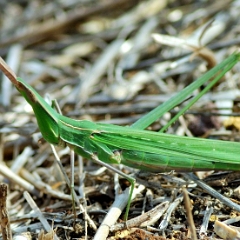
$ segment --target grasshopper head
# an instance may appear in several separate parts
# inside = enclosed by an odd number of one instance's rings
[[[48,105],[44,99],[29,85],[22,80],[23,79],[18,78],[18,83],[17,88],[18,90],[23,96],[31,106],[37,119],[38,125],[44,139],[48,142],[56,145],[59,144],[59,136],[58,117],[58,113]]]

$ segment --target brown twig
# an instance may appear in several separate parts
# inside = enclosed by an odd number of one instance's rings
[[[110,227],[110,231],[113,232],[119,231],[127,228],[129,229],[135,227],[140,227],[138,226],[144,227],[152,225],[152,224],[159,219],[169,206],[169,202],[166,201],[158,205],[149,211],[141,215],[129,220],[125,222],[116,224]]]
[[[191,239],[193,240],[197,240],[196,229],[194,223],[191,209],[191,205],[190,198],[189,198],[187,190],[184,188],[183,187],[183,191],[185,206],[187,217],[187,219],[189,226],[191,234]]]
[[[0,185],[0,222],[2,234],[3,240],[10,240],[12,239],[12,235],[10,226],[10,222],[9,218],[6,204],[7,198],[7,185],[3,183],[1,184]]]
[[[16,87],[18,83],[18,82],[16,78],[17,78],[15,74],[6,63],[0,56],[0,69],[9,79]]]

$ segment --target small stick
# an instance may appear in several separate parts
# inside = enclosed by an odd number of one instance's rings
[[[113,232],[120,231],[127,228],[139,227],[144,227],[149,226],[155,223],[162,215],[165,212],[169,205],[169,202],[167,201],[158,205],[149,211],[141,215],[129,220],[125,222],[116,224],[110,227],[110,232]]]
[[[107,214],[97,231],[95,235],[93,240],[105,240],[107,237],[109,233],[111,227],[117,220],[121,214],[123,210],[127,204],[129,199],[129,188],[127,188],[123,193],[117,196],[116,196],[115,200]],[[136,195],[143,191],[145,187],[142,185],[141,185],[137,188],[139,189],[134,189],[132,196],[132,199],[134,199]]]
[[[3,184],[0,184],[0,221],[2,236],[3,240],[12,240],[12,235],[10,226],[10,222],[7,207],[7,203],[6,205],[7,199],[7,186],[5,183],[1,183]]]
[[[163,219],[159,225],[159,229],[160,231],[164,231],[167,227],[169,223],[172,213],[182,201],[183,199],[183,194],[181,194],[173,201],[175,202],[172,202],[167,210]]]
[[[17,78],[15,74],[9,67],[4,60],[0,57],[0,69],[9,79],[16,87],[18,84],[18,83],[16,79]]]
[[[52,232],[52,228],[49,224],[47,220],[44,216],[40,209],[38,207],[35,202],[32,198],[29,193],[25,191],[24,194],[24,196],[26,200],[32,209],[37,215],[44,228],[47,232]],[[53,239],[55,240],[59,240],[58,236],[54,232]]]
[[[10,180],[11,181],[20,186],[29,192],[36,196],[40,196],[40,192],[31,184],[25,180],[15,173],[5,165],[2,163],[0,163],[0,174],[4,176]]]
[[[55,190],[51,188],[50,188],[48,184],[44,182],[39,179],[36,182],[36,177],[32,175],[29,171],[24,168],[22,168],[20,172],[20,175],[23,176],[24,179],[31,184],[37,189],[40,191],[39,196],[43,193],[47,195],[48,196],[52,196],[50,197],[61,199],[67,201],[71,201],[72,199],[72,197],[67,194],[64,193],[60,191]]]
[[[186,188],[183,188],[183,193],[185,206],[187,217],[187,219],[189,226],[191,234],[191,239],[193,240],[197,240],[196,230],[193,219],[191,208],[191,204],[189,196],[187,191]]]
[[[207,236],[207,231],[210,217],[213,212],[213,207],[208,207],[208,205],[205,211],[203,221],[199,231],[200,238],[201,237]]]
[[[190,173],[182,173],[185,177],[194,181],[200,187],[205,191],[211,195],[212,196],[216,198],[223,203],[233,209],[239,212],[240,212],[240,206],[237,204],[233,202],[228,198],[217,192],[216,190],[209,186],[205,183],[196,177],[194,174]]]

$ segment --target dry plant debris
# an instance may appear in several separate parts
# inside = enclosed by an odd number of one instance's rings
[[[139,1],[115,0],[63,1],[24,0],[20,1],[1,1],[0,56],[4,58],[17,75],[29,82],[41,95],[45,95],[47,99],[56,99],[64,115],[77,119],[84,119],[121,125],[130,125],[144,114],[160,104],[228,56],[239,46],[240,5],[239,1],[166,1],[153,0]],[[28,239],[95,239],[126,239],[189,239],[192,235],[186,218],[190,212],[184,207],[182,189],[186,187],[190,200],[191,212],[198,239],[225,238],[215,230],[226,225],[214,225],[215,220],[235,226],[234,231],[236,237],[239,225],[239,212],[228,207],[221,201],[207,193],[195,184],[188,175],[176,174],[137,176],[137,189],[136,196],[131,205],[129,228],[116,225],[117,232],[113,230],[114,226],[98,238],[95,234],[120,190],[127,187],[127,183],[118,178],[110,171],[80,157],[74,167],[75,190],[80,200],[82,210],[76,206],[77,214],[74,221],[70,191],[58,166],[49,144],[39,141],[40,137],[33,113],[25,101],[12,86],[7,78],[2,77],[0,83],[0,181],[8,183],[9,191],[7,202],[13,236]],[[181,135],[201,135],[210,138],[239,141],[238,108],[240,73],[239,63],[210,93],[206,95],[167,132]],[[227,183],[213,187],[221,194],[239,204],[239,195],[235,189],[239,183],[236,177],[224,182],[225,176],[219,175],[214,176],[220,181]],[[70,178],[70,153],[68,149],[57,149],[57,153],[67,174]],[[151,126],[151,130],[157,130],[167,122],[176,109]],[[227,130],[222,123],[230,118],[233,128]],[[138,173],[135,170],[122,166],[122,170],[128,173]],[[160,215],[151,210],[160,206],[163,211]],[[204,178],[212,173],[205,172],[200,175]],[[1,232],[0,239],[4,239],[4,233]],[[90,219],[84,218],[86,211]],[[116,221],[121,224],[122,217]],[[155,220],[149,222],[149,216]]]

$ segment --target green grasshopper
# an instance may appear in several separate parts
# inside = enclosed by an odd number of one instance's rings
[[[16,78],[14,74],[6,67],[5,63],[1,59],[0,67],[27,101],[32,107],[36,117],[38,125],[44,139],[49,143],[62,146],[67,145],[78,154],[86,158],[96,160],[100,160],[104,163],[117,164],[123,164],[135,168],[151,172],[182,171],[227,170],[240,171],[240,143],[196,138],[185,137],[150,131],[143,129],[166,112],[181,102],[184,97],[198,87],[208,80],[214,78],[212,85],[218,80],[238,62],[240,58],[240,54],[235,53],[207,73],[200,79],[189,86],[172,98],[142,118],[130,127],[124,127],[110,124],[96,123],[85,120],[75,120],[64,116],[58,113],[28,84],[20,78]],[[126,177],[131,184],[131,189],[125,217],[127,219],[132,194],[134,187],[135,179],[118,171],[117,172]]]

